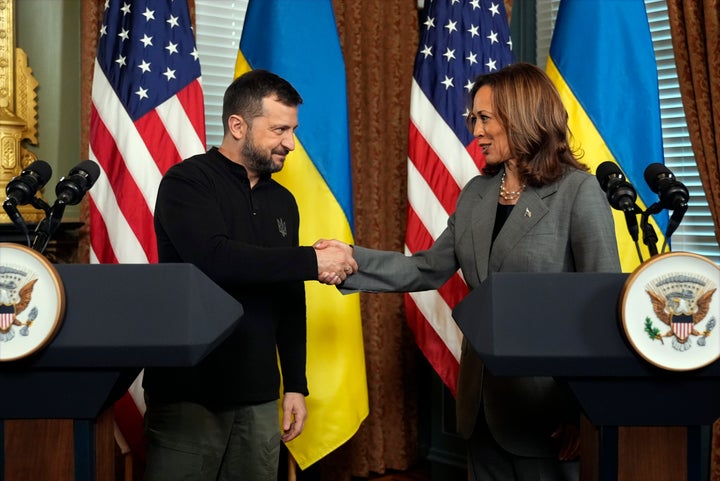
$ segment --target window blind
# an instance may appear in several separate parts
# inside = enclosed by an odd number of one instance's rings
[[[243,23],[247,6],[249,0],[195,0],[196,14],[196,40],[202,68],[202,80],[205,102],[205,116],[207,143],[208,147],[221,145],[223,130],[221,117],[222,113],[222,103],[224,91],[233,80],[235,63],[237,56]]]

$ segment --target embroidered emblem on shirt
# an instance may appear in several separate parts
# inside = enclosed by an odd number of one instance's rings
[[[286,223],[283,218],[278,218],[277,220],[276,218],[279,233],[284,237],[287,237],[287,228]]]

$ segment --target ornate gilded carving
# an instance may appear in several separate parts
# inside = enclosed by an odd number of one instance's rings
[[[15,47],[14,14],[14,0],[0,0],[0,189],[0,196],[4,196],[5,187],[12,178],[20,174],[25,167],[37,159],[33,152],[25,148],[26,143],[37,144],[37,102],[36,89],[39,83],[33,76],[24,51]],[[18,209],[27,222],[38,222],[44,217],[44,213],[27,204]],[[7,223],[11,221],[5,212],[0,209],[0,222]]]

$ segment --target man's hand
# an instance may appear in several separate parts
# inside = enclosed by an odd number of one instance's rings
[[[283,442],[287,442],[297,437],[302,432],[307,415],[307,411],[304,394],[299,393],[289,392],[284,395],[282,404],[283,412],[282,428],[283,432],[281,438]]]
[[[319,239],[313,246],[317,255],[318,265],[318,279],[321,283],[336,285],[341,283],[350,275],[357,272],[358,266],[352,255],[353,254],[352,247],[345,243],[337,240],[329,240]]]

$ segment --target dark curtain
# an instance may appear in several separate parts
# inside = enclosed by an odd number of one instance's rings
[[[694,1],[668,0],[668,6],[674,52],[682,99],[695,158],[714,223],[716,239],[720,242],[720,4],[717,0],[700,0]]]
[[[686,1],[682,0],[667,0],[674,52],[682,99],[692,146],[704,190],[714,223],[716,239],[720,242],[720,27],[720,2],[713,0]],[[713,425],[713,445],[711,459],[711,481],[720,481],[720,420]]]
[[[384,0],[333,0],[334,8],[346,65],[348,92],[355,216],[355,239],[359,245],[398,251],[403,250],[407,209],[406,192],[407,135],[409,122],[409,96],[413,65],[418,41],[417,0],[388,1]],[[370,405],[370,414],[351,441],[320,462],[323,480],[348,480],[351,475],[363,477],[391,469],[405,469],[417,461],[418,445],[417,369],[420,356],[405,322],[402,294],[361,294],[361,300]]]
[[[386,250],[403,251],[407,211],[407,136],[409,124],[410,90],[414,60],[418,44],[418,0],[332,0],[345,61],[348,89],[355,216],[355,240],[359,245]],[[370,406],[370,414],[356,435],[345,445],[319,462],[322,481],[347,481],[351,476],[366,477],[391,470],[404,470],[419,461],[419,404],[430,396],[425,379],[430,369],[422,357],[405,322],[403,299],[401,294],[361,294],[361,302]],[[509,16],[512,8],[512,0],[504,0]]]

